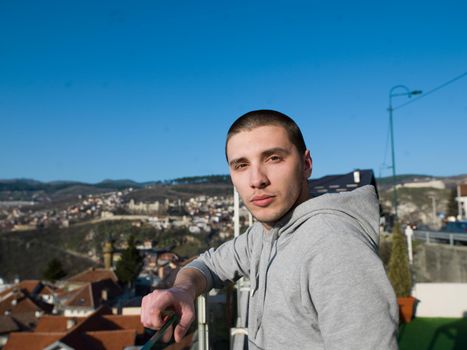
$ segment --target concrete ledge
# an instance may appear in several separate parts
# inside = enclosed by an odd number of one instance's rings
[[[412,291],[412,295],[419,300],[416,311],[416,317],[452,317],[454,318],[467,317],[467,283],[417,283]]]

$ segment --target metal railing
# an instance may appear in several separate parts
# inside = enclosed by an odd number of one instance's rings
[[[414,238],[418,240],[423,240],[427,243],[448,243],[452,246],[457,242],[467,242],[467,234],[461,234],[463,233],[457,234],[458,233],[441,232],[429,231],[415,230],[413,233]]]

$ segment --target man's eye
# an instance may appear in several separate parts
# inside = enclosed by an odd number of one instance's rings
[[[237,170],[241,169],[246,167],[248,165],[245,163],[240,163],[236,164],[234,168]]]
[[[269,159],[270,161],[275,162],[280,161],[282,158],[280,156],[274,155],[272,156],[270,156]]]

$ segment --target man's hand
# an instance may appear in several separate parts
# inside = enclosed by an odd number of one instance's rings
[[[176,342],[180,342],[185,335],[195,318],[194,299],[206,290],[206,279],[202,273],[195,269],[190,268],[188,269],[183,269],[178,273],[173,287],[166,290],[156,290],[142,299],[141,312],[141,322],[145,327],[153,329],[160,329],[168,318],[163,312],[172,310],[181,318],[175,329],[174,336]],[[170,340],[172,332],[172,326],[162,339],[166,342]]]
[[[142,300],[141,321],[145,327],[153,329],[160,329],[166,320],[168,318],[164,315],[164,311],[172,309],[179,315],[180,319],[179,323],[175,328],[174,336],[176,342],[180,342],[185,335],[191,324],[195,318],[195,314],[193,298],[193,294],[181,288],[174,287],[167,290],[156,290],[150,294],[146,295]],[[164,341],[169,341],[171,336],[171,330],[170,328],[164,337]]]

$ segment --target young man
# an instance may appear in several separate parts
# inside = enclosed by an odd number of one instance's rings
[[[195,317],[193,301],[196,296],[214,287],[221,287],[224,282],[246,276],[251,284],[248,324],[249,349],[397,349],[396,333],[398,322],[398,309],[394,294],[377,253],[379,209],[374,187],[366,186],[347,193],[325,195],[309,200],[307,180],[312,171],[312,160],[299,129],[293,120],[281,113],[269,110],[260,110],[247,113],[235,121],[229,130],[226,143],[226,155],[233,184],[257,222],[242,235],[220,246],[217,250],[211,249],[180,271],[173,287],[164,291],[156,291],[143,298],[141,320],[146,327],[159,329],[163,322],[162,312],[171,307],[182,317],[175,331],[175,340],[180,341]]]

